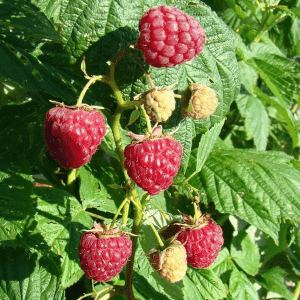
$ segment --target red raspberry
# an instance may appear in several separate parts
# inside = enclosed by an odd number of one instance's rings
[[[120,236],[113,236],[99,237],[98,233],[92,232],[87,232],[82,236],[79,248],[79,252],[82,270],[85,272],[86,276],[97,281],[107,282],[121,272],[132,252],[132,242],[127,236],[123,234]]]
[[[126,158],[125,164],[128,174],[136,183],[140,187],[146,191],[151,195],[156,195],[162,190],[166,189],[173,183],[173,177],[177,175],[181,163],[182,147],[180,143],[170,138],[165,137],[153,140],[147,140],[137,143],[133,143],[127,146],[126,146],[124,154]]]
[[[206,37],[203,29],[199,23],[192,17],[174,7],[168,6],[160,6],[149,10],[141,19],[139,24],[140,36],[138,43],[138,48],[140,48],[144,54],[145,59],[147,63],[155,67],[173,67],[195,58],[195,56],[202,52]]]
[[[211,220],[208,221],[210,223],[199,229],[193,229],[187,228],[182,232],[178,234],[177,238],[185,247],[187,254],[187,260],[190,265],[195,268],[200,268],[205,269],[209,267],[215,260],[219,253],[224,242],[222,235],[222,230],[220,226],[215,223]]]
[[[45,136],[45,140],[51,155],[64,169],[78,168],[90,161],[92,156],[96,151],[98,146],[101,142],[106,132],[104,118],[102,114],[95,110],[91,110],[75,109],[63,107],[56,107],[49,110],[46,115],[46,120],[44,124]]]

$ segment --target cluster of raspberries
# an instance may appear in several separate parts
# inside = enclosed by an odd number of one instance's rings
[[[136,47],[142,51],[146,62],[155,67],[173,67],[194,59],[203,49],[206,38],[204,31],[200,24],[192,17],[174,7],[166,6],[160,6],[149,10],[141,17],[139,28],[141,33]],[[96,151],[106,133],[105,121],[104,117],[96,108],[85,105],[78,105],[70,107],[61,104],[47,112],[44,125],[45,139],[49,151],[52,157],[65,169],[76,169],[89,162]],[[190,226],[170,225],[167,230],[177,237],[162,250],[154,250],[150,255],[150,262],[159,275],[170,282],[176,282],[182,279],[186,272],[188,263],[195,268],[208,268],[216,258],[223,244],[222,228],[210,220],[200,226]],[[169,188],[180,167],[182,154],[182,145],[170,135],[152,134],[140,137],[125,147],[124,153],[125,159],[124,165],[130,178],[140,187],[152,195],[156,195]],[[95,224],[95,228],[83,235],[80,242],[79,251],[81,266],[87,277],[100,282],[107,282],[121,272],[132,253],[132,242],[125,234],[115,229],[109,230],[102,226]],[[184,117],[188,116],[198,119],[206,118],[215,112],[218,102],[215,92],[202,84],[195,83],[190,85],[182,95],[182,101],[181,110]],[[140,95],[141,103],[152,121],[157,122],[164,122],[168,120],[176,106],[175,95],[169,87],[161,88],[154,88]]]

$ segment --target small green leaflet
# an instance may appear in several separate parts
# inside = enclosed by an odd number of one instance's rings
[[[269,131],[269,122],[268,115],[264,106],[259,99],[252,95],[246,95],[240,94],[237,98],[236,102],[238,106],[239,110],[241,114],[245,119],[245,123],[246,129],[250,130],[257,150],[266,150]]]
[[[239,230],[238,235],[233,238],[231,244],[230,253],[232,258],[242,270],[250,275],[255,276],[259,269],[260,257],[258,246],[251,239],[248,233],[244,230]]]
[[[257,292],[252,284],[244,273],[239,271],[236,268],[231,274],[229,285],[229,289],[231,294],[232,295],[234,300],[259,300],[259,296],[258,296]]]
[[[213,149],[225,121],[225,119],[224,118],[221,122],[216,124],[208,131],[202,136],[198,147],[197,154],[196,168],[194,172],[190,175],[188,180],[201,171],[202,168],[205,163],[206,160]]]

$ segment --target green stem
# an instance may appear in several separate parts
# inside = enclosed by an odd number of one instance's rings
[[[300,282],[299,280],[294,291],[293,296],[293,300],[298,300],[298,299],[300,292]]]
[[[96,214],[86,211],[85,210],[86,214],[90,215],[90,216],[101,220],[105,220],[105,218]]]
[[[133,272],[134,258],[137,246],[137,236],[133,236],[131,237],[132,243],[132,252],[131,256],[128,261],[127,265],[126,274],[126,280],[125,287],[127,298],[130,300],[135,300],[135,299],[132,286],[133,284]],[[132,230],[132,234],[137,235],[138,235],[142,220],[143,215],[142,211],[135,208],[135,212]],[[137,193],[135,189],[131,191],[136,202],[139,202],[139,198]]]
[[[96,81],[100,81],[108,83],[109,82],[107,77],[105,76],[100,75],[98,76],[94,76],[90,77],[88,82],[83,89],[80,94],[79,98],[78,98],[76,106],[80,106],[85,95],[90,86],[96,82]]]
[[[77,300],[81,300],[87,297],[92,296],[94,295],[93,291],[92,293],[89,293],[82,296],[77,299]]]
[[[128,181],[128,177],[124,164],[125,159],[124,154],[120,132],[120,120],[123,110],[123,108],[119,105],[118,105],[112,121],[111,127],[115,142],[117,150],[117,152],[119,156],[122,169],[123,172],[127,181]]]
[[[113,226],[114,226],[118,216],[120,213],[122,209],[129,201],[130,200],[126,197],[121,204],[118,209],[109,227],[109,229],[113,228]]]
[[[75,186],[76,182],[76,173],[77,169],[72,169],[67,172],[67,182],[66,187],[69,192],[73,194],[75,194],[76,190]]]
[[[194,208],[194,224],[199,218],[199,214],[198,207],[197,203],[194,202],[193,204]]]
[[[128,217],[130,205],[130,201],[127,201],[124,207],[122,218],[122,223],[125,227],[127,224]]]
[[[147,126],[147,130],[150,134],[152,132],[152,128],[151,124],[150,119],[145,110],[144,105],[141,105],[140,107],[144,115],[146,122]]]
[[[144,217],[145,217],[154,233],[158,242],[159,245],[162,249],[164,246],[164,244],[161,239],[157,231],[152,223],[144,212],[143,213]]]

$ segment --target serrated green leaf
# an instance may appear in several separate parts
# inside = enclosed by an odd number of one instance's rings
[[[226,287],[223,284],[221,280],[212,270],[204,269],[195,270],[195,269],[189,267],[186,275],[183,280],[184,285],[185,287],[184,291],[186,299],[200,299],[204,300],[209,299],[214,299],[216,300],[225,298],[228,292]],[[191,280],[192,284],[191,286],[189,285]]]
[[[237,216],[267,233],[276,241],[278,240],[277,232],[278,233],[281,216],[299,222],[300,210],[300,173],[289,164],[292,158],[281,152],[258,152],[250,150],[226,149],[213,151],[203,167],[199,175],[192,178],[189,183],[204,193],[205,193],[208,200],[214,202],[218,210],[223,213],[229,213]]]
[[[239,64],[239,68],[241,76],[240,78],[241,82],[241,83],[246,89],[249,93],[253,93],[253,90],[256,85],[258,77],[258,75],[254,68],[247,64],[243,61],[241,61],[237,64]]]
[[[217,124],[216,124],[208,131],[202,136],[198,147],[197,154],[197,161],[196,168],[195,172],[200,172],[204,164],[210,153],[213,149],[217,139],[224,124],[225,120],[224,118],[224,120]]]
[[[270,105],[276,108],[279,114],[284,118],[287,123],[287,125],[291,135],[293,143],[293,147],[296,147],[298,143],[299,139],[298,129],[294,119],[289,109],[285,106],[275,97],[271,97],[268,95],[264,93],[257,87],[255,87],[254,91],[257,97],[266,105]]]
[[[192,140],[195,134],[195,129],[194,124],[191,118],[186,118],[181,124],[179,129],[174,135],[175,139],[181,144],[183,148],[183,152],[181,162],[180,171],[179,169],[179,174],[183,174],[185,173],[188,166],[188,164],[191,152],[192,146]]]
[[[233,262],[228,249],[226,248],[222,248],[216,259],[210,268],[211,269],[215,272],[214,273],[222,279],[222,282],[227,282],[229,279],[231,271],[235,268],[235,266]]]
[[[259,300],[259,297],[255,289],[252,284],[244,273],[239,271],[236,268],[232,273],[230,279],[229,289],[231,294],[235,300]]]
[[[91,229],[93,224],[92,218],[85,213],[81,204],[72,196],[68,192],[58,189],[36,188],[34,191],[37,197],[37,205],[35,218],[38,225],[36,231],[42,234],[46,243],[50,248],[52,252],[61,257],[61,273],[60,275],[62,280],[61,285],[65,288],[73,284],[84,274],[80,267],[78,252],[79,241],[83,233],[82,229]]]
[[[4,153],[8,152],[18,154],[21,148],[24,156],[33,164],[35,163],[44,145],[44,134],[43,125],[47,108],[46,106],[33,102],[29,102],[22,104],[18,104],[14,102],[11,102],[0,110],[0,151]]]
[[[236,102],[238,106],[239,110],[241,114],[245,119],[245,125],[250,131],[253,137],[254,143],[257,150],[266,150],[269,131],[269,122],[268,115],[264,106],[259,99],[254,96],[250,95],[246,95],[240,94],[237,98]]]
[[[258,247],[251,239],[248,234],[245,230],[239,230],[238,235],[233,238],[231,243],[230,252],[232,258],[237,264],[241,269],[250,275],[254,276],[258,272],[260,260],[260,256]]]
[[[0,240],[1,246],[25,246],[31,243],[31,235],[29,230],[35,228],[36,224],[34,217],[35,212],[34,207],[34,203],[32,199],[33,185],[33,179],[31,175],[31,167],[24,157],[19,157],[11,155],[0,156],[0,208],[1,212],[0,219]]]
[[[80,197],[84,208],[96,208],[101,211],[115,213],[125,197],[125,189],[116,189],[109,186],[111,184],[122,186],[124,179],[119,177],[119,173],[122,177],[122,171],[118,162],[112,160],[110,164],[104,157],[102,152],[98,151],[89,164],[79,169],[80,187]]]
[[[289,290],[284,282],[284,278],[287,274],[285,270],[284,270],[279,267],[275,267],[275,268],[270,269],[256,277],[255,278],[258,283],[269,291],[275,292],[276,293],[282,296],[286,299],[288,300],[292,300],[293,298],[293,293],[289,291]]]
[[[253,66],[260,76],[265,82],[269,88],[273,93],[280,101],[283,106],[289,107],[290,104],[294,96],[295,96],[296,88],[295,80],[293,78],[299,73],[300,67],[297,63],[287,58],[282,54],[270,46],[262,43],[253,43],[250,48],[253,52],[253,56],[250,60],[246,61]]]
[[[0,248],[0,295],[1,299],[6,300],[14,299],[15,300],[42,300],[47,299],[52,300],[61,300],[65,299],[65,291],[60,286],[59,273],[51,267],[51,263],[47,263],[41,256],[36,253],[31,254],[23,249],[19,248]]]

